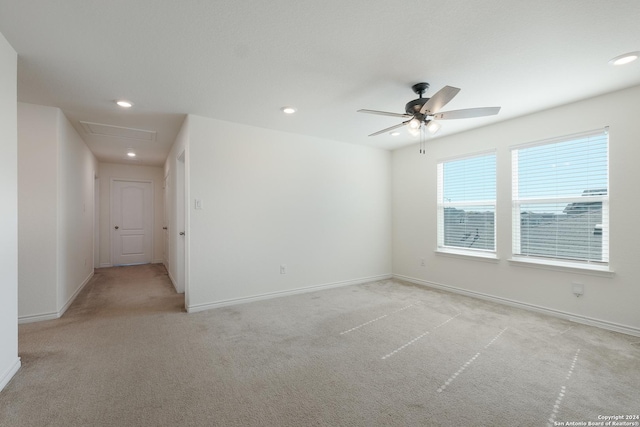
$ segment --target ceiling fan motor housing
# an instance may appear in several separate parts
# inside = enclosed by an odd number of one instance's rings
[[[425,115],[419,113],[422,107],[430,98],[422,98],[423,94],[428,90],[430,86],[429,83],[423,82],[412,85],[412,89],[413,91],[421,97],[409,102],[405,105],[405,112],[410,115],[412,115],[417,119],[421,121],[425,119]]]
[[[424,115],[419,113],[422,107],[430,98],[419,98],[408,102],[405,106],[405,110],[407,114],[412,115],[421,120],[424,118]]]

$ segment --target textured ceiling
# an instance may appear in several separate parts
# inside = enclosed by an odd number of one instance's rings
[[[607,60],[622,53],[640,50],[640,1],[550,0],[534,1],[492,0],[477,2],[462,0],[409,2],[382,0],[272,0],[268,1],[208,0],[0,0],[0,31],[19,54],[18,100],[61,108],[101,161],[124,162],[124,151],[130,147],[138,151],[140,164],[162,164],[186,114],[190,113],[230,121],[353,143],[392,149],[417,142],[407,133],[366,137],[370,133],[400,122],[396,118],[356,113],[363,108],[403,113],[405,103],[416,97],[409,87],[420,80],[432,84],[427,97],[446,84],[463,89],[444,110],[489,106],[503,106],[499,116],[443,122],[439,137],[618,89],[640,84],[640,60],[624,67],[609,66]],[[149,142],[87,135],[80,121],[157,131],[157,141]],[[121,97],[136,103],[131,110],[122,111],[112,102]],[[296,115],[286,116],[279,109],[287,104],[298,108]]]

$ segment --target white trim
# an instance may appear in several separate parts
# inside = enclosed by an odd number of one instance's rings
[[[92,271],[79,287],[68,300],[62,308],[56,312],[42,313],[40,314],[21,316],[18,319],[18,323],[23,324],[58,319],[63,316],[68,309],[79,294],[85,287],[94,276],[94,271]]]
[[[392,278],[392,274],[386,274],[382,275],[349,280],[305,287],[290,290],[265,293],[253,296],[236,298],[208,303],[192,305],[186,307],[187,313],[195,313],[211,309],[228,306],[241,304],[275,298],[313,292],[328,289],[353,285]]]
[[[397,274],[393,274],[393,278],[406,281],[412,283],[468,296],[501,304],[548,315],[578,323],[635,336],[640,336],[640,328],[637,328],[629,326],[562,311],[500,297],[478,292],[463,289],[451,286]]]
[[[4,388],[9,382],[21,367],[21,360],[18,356],[13,363],[5,372],[0,378],[0,391],[4,389]]]
[[[68,300],[64,306],[58,311],[58,318],[63,316],[64,314],[79,294],[89,282],[94,275],[94,271],[92,268],[92,271],[78,288]]]
[[[154,259],[150,262],[153,264],[163,264],[164,262],[164,260],[160,258],[158,259]]]
[[[169,270],[167,268],[167,272],[169,277],[176,292],[179,293],[178,290],[176,283],[177,283],[176,281]]]
[[[585,263],[566,261],[555,259],[543,258],[523,257],[515,256],[507,260],[512,265],[525,267],[547,269],[557,271],[569,271],[573,273],[577,273],[607,277],[611,277],[616,273],[607,265],[603,265],[591,263]]]
[[[489,251],[477,249],[470,249],[447,247],[440,247],[435,250],[436,254],[440,255],[456,257],[461,257],[468,258],[480,261],[498,262],[499,258],[495,251]]]
[[[106,268],[113,267],[112,263],[108,262],[109,263],[102,263],[100,264],[100,268]]]
[[[18,324],[24,324],[38,322],[58,319],[59,317],[57,312],[47,312],[49,313],[44,313],[32,315],[20,316],[18,319]]]

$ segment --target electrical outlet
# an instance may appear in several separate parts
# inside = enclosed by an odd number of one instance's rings
[[[194,204],[194,208],[199,210],[203,209],[202,202],[202,200],[200,199],[195,199]]]
[[[578,297],[582,296],[584,293],[584,285],[580,283],[574,282],[572,284],[572,291],[575,296]]]
[[[287,273],[287,266],[285,264],[281,264],[280,267],[280,274],[284,275],[285,274]]]

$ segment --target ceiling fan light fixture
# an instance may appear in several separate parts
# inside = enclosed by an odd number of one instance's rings
[[[421,125],[421,121],[416,118],[414,118],[409,121],[409,125],[410,129],[419,129],[420,125]]]
[[[408,131],[412,136],[417,137],[420,135],[420,129],[418,128],[414,129],[414,128],[409,127]]]
[[[430,121],[427,125],[426,127],[430,134],[433,135],[437,133],[440,130],[441,126],[440,124],[434,121]]]
[[[636,51],[637,52],[631,52],[620,55],[613,58],[609,61],[609,64],[614,66],[625,65],[630,63],[636,60],[640,57],[640,52]]]

